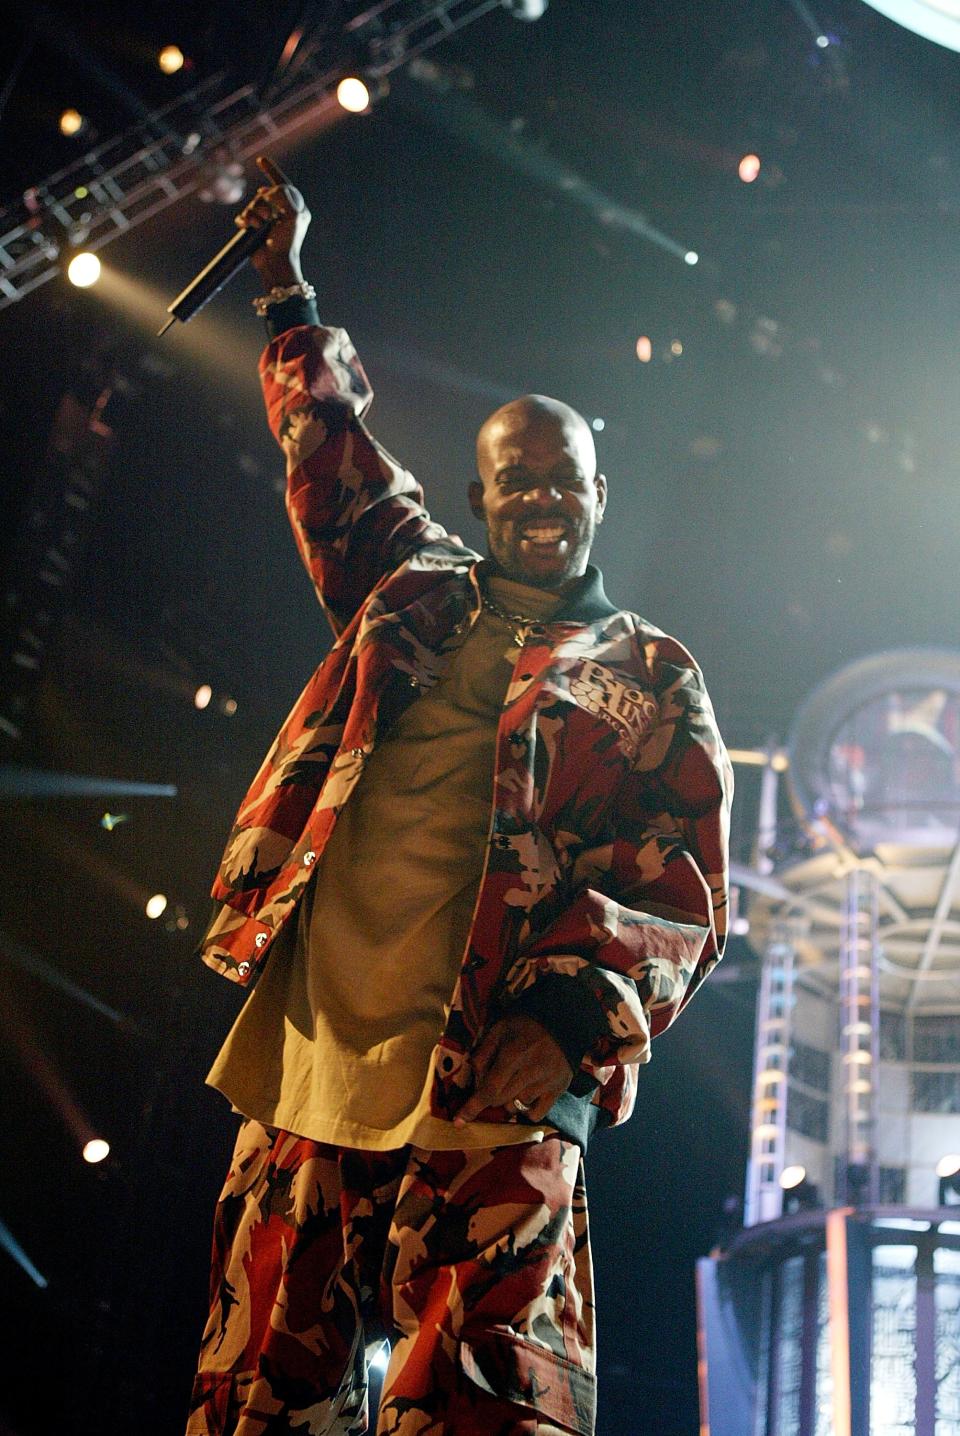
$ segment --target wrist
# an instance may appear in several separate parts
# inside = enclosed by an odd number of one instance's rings
[[[299,260],[292,260],[285,258],[281,261],[274,260],[270,263],[257,266],[260,279],[265,293],[276,287],[284,287],[303,282],[304,276]]]
[[[278,306],[295,301],[299,304],[306,302],[312,303],[317,296],[313,285],[304,280],[292,284],[273,287],[264,294],[255,298],[252,302],[252,307],[259,317],[265,318]]]

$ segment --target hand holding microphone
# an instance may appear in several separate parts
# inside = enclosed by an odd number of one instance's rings
[[[260,155],[255,162],[270,183],[260,188],[235,221],[239,231],[168,307],[169,319],[160,331],[161,336],[177,320],[186,323],[218,292],[248,260],[252,261],[267,288],[295,284],[303,281],[299,254],[311,217],[302,196],[273,161]]]
[[[259,188],[253,198],[236,218],[235,223],[242,230],[267,228],[266,238],[250,257],[266,288],[300,282],[303,278],[300,262],[300,249],[311,220],[311,216],[302,195],[274,162],[265,156],[259,156],[255,162],[271,184]]]

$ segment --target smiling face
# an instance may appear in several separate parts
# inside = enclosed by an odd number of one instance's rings
[[[567,405],[542,396],[527,396],[497,410],[482,426],[477,441],[478,480],[470,485],[470,501],[474,514],[486,523],[489,554],[505,578],[558,592],[584,574],[595,532],[606,502],[606,480],[597,470],[592,433],[583,418]]]

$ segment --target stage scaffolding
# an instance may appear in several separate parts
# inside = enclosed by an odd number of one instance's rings
[[[960,1182],[938,1175],[938,1159],[960,1152],[960,652],[914,649],[867,658],[829,679],[800,711],[787,750],[788,797],[805,838],[789,854],[770,818],[771,763],[754,865],[734,875],[749,897],[750,934],[762,957],[756,1023],[751,1145],[742,1231],[699,1265],[703,1431],[725,1436],[960,1436]]]
[[[265,102],[252,84],[230,89],[225,75],[218,74],[116,137],[87,152],[77,162],[27,189],[19,202],[0,211],[0,309],[9,306],[60,273],[74,250],[100,251],[114,239],[203,187],[218,168],[269,150],[307,124],[321,126],[343,116],[333,91],[345,72],[343,60],[332,63],[329,37],[323,44],[305,45],[297,52],[296,79]],[[359,71],[375,90],[393,70],[502,5],[502,0],[437,0],[427,4],[401,0],[380,0],[361,11],[343,27],[343,51],[363,56]]]

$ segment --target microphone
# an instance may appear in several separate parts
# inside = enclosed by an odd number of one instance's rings
[[[166,309],[170,317],[158,332],[159,338],[178,320],[185,324],[208,303],[266,241],[275,221],[269,220],[257,226],[239,229],[217,254]]]

